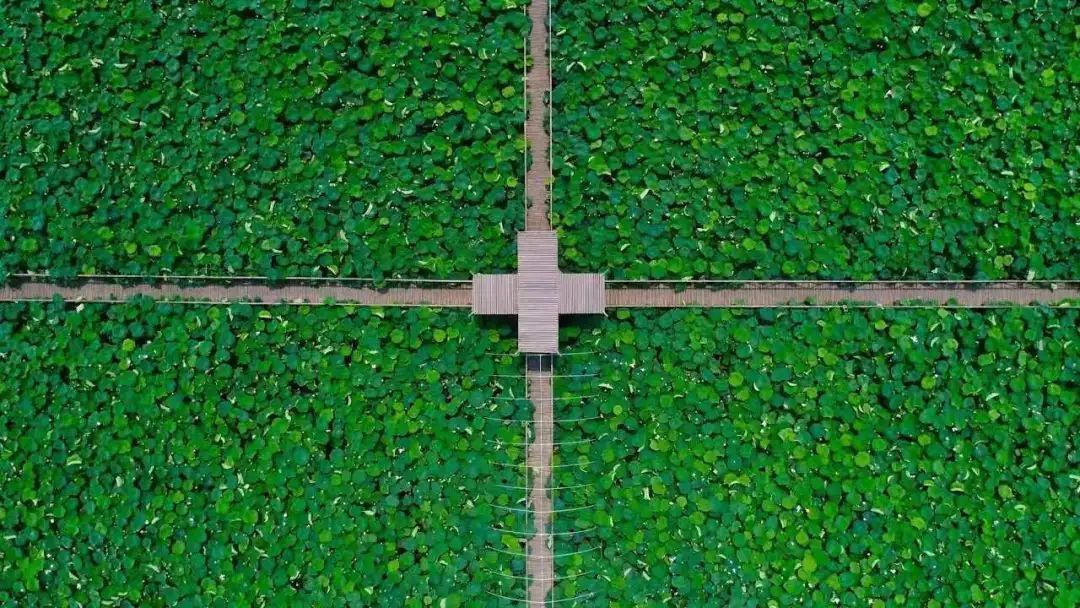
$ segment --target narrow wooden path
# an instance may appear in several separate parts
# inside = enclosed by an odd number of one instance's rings
[[[526,231],[536,230],[545,231],[551,229],[551,218],[550,214],[552,173],[550,150],[550,135],[548,129],[549,103],[552,87],[551,68],[549,50],[549,0],[533,0],[528,9],[531,25],[529,40],[529,56],[532,64],[526,76],[527,118],[525,128],[525,134],[532,159],[525,176],[525,188],[528,205],[526,213]]]
[[[553,590],[555,579],[552,526],[553,502],[550,493],[554,438],[553,364],[551,356],[537,355],[527,355],[526,360],[526,372],[528,396],[533,405],[533,420],[527,454],[527,466],[529,474],[529,489],[528,507],[533,517],[532,525],[533,535],[527,542],[527,550],[528,604],[545,606]]]
[[[467,308],[471,306],[472,294],[467,281],[460,287],[420,287],[416,286],[377,288],[372,286],[273,284],[267,282],[237,282],[194,285],[165,282],[150,284],[120,284],[115,281],[89,280],[68,285],[34,281],[19,282],[0,287],[0,302],[37,301],[50,301],[57,297],[69,302],[102,303],[123,303],[137,297],[148,297],[157,301],[206,305],[242,302],[261,305],[355,305],[370,306]]]
[[[605,290],[606,308],[684,308],[857,307],[942,307],[979,308],[1080,304],[1080,281],[1046,282],[915,283],[911,282],[750,282],[727,286],[710,286],[706,283],[690,283],[682,289],[671,284],[612,281]],[[126,284],[115,280],[91,279],[59,284],[36,279],[13,282],[0,288],[0,302],[50,301],[57,297],[70,302],[99,303],[122,303],[137,297],[147,297],[158,301],[206,305],[243,302],[260,305],[354,305],[369,306],[470,308],[474,297],[470,282],[417,282],[408,286],[379,288],[369,284],[302,284],[297,280],[286,280],[276,284],[265,277],[228,281],[204,281],[196,285],[170,281]]]
[[[1017,282],[953,283],[871,282],[846,283],[840,282],[753,282],[728,286],[724,284],[709,286],[705,283],[690,283],[681,289],[669,284],[624,283],[610,282],[606,294],[607,308],[749,308],[792,307],[834,307],[840,305],[851,307],[943,307],[988,308],[1007,306],[1052,305],[1080,300],[1080,282],[1047,283]]]
[[[543,353],[558,351],[558,291],[554,282],[558,280],[557,237],[551,230],[551,185],[553,180],[550,150],[550,134],[547,128],[552,88],[550,54],[550,0],[532,0],[528,9],[531,26],[529,41],[530,68],[526,77],[527,118],[525,132],[531,162],[526,172],[525,185],[527,202],[525,232],[519,235],[518,272],[525,296],[519,300],[519,350]],[[552,356],[526,354],[526,369],[528,394],[533,406],[531,435],[527,448],[527,470],[530,477],[528,507],[533,516],[533,534],[527,541],[526,577],[528,586],[526,604],[536,606],[546,605],[553,592],[556,578],[551,533],[552,502],[549,492],[554,439],[554,416]],[[554,293],[554,309],[529,314],[530,308],[541,303],[550,303]]]

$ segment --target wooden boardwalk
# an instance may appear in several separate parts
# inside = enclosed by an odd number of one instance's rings
[[[531,163],[525,175],[525,190],[528,203],[526,214],[526,230],[551,230],[550,206],[551,202],[550,191],[552,176],[548,114],[549,108],[547,104],[552,90],[551,68],[549,50],[549,0],[533,0],[528,9],[531,26],[529,41],[529,56],[532,63],[525,80],[526,98],[528,106],[525,133],[531,156]]]
[[[138,297],[147,297],[157,301],[207,305],[242,302],[260,305],[340,305],[467,308],[471,306],[472,294],[467,281],[460,287],[421,287],[417,286],[378,288],[369,286],[273,284],[241,282],[189,285],[167,282],[124,285],[114,281],[88,280],[68,285],[34,281],[19,282],[0,287],[0,302],[37,301],[50,301],[58,297],[65,301],[79,303],[123,303]]]
[[[550,0],[532,0],[528,8],[531,27],[529,42],[530,69],[526,77],[527,118],[525,131],[531,162],[526,172],[525,185],[527,202],[525,232],[518,235],[519,289],[517,301],[519,329],[519,353],[558,353],[559,301],[560,276],[557,255],[557,237],[551,230],[551,192],[552,176],[550,135],[546,128],[552,85],[550,57]],[[543,355],[526,355],[528,393],[533,404],[532,437],[527,448],[527,466],[531,479],[528,504],[534,516],[534,535],[527,540],[526,574],[528,586],[526,605],[547,605],[555,584],[555,573],[551,529],[552,504],[549,493],[554,435],[554,411],[551,357],[547,357],[547,370]]]
[[[727,287],[692,286],[682,289],[664,284],[654,286],[614,281],[602,290],[602,299],[591,294],[575,307],[560,300],[560,314],[600,313],[605,308],[737,308],[876,307],[939,307],[984,308],[1080,304],[1080,281],[1050,282],[919,283],[901,282],[862,282],[855,284],[832,282],[749,282]],[[57,297],[68,302],[101,303],[122,303],[138,297],[148,297],[157,301],[208,305],[243,302],[260,305],[358,305],[365,306],[471,308],[477,293],[468,280],[443,286],[429,286],[422,282],[412,286],[379,288],[373,286],[329,284],[320,285],[274,284],[267,279],[192,284],[169,282],[124,284],[102,279],[83,280],[64,285],[37,280],[19,281],[0,287],[0,302],[50,301]],[[478,277],[499,277],[506,289],[504,294],[491,296],[486,308],[476,314],[517,315],[516,275],[478,275]],[[562,282],[583,283],[577,291],[584,293],[600,289],[590,275],[563,275]],[[564,287],[559,290],[572,296],[577,292]],[[594,310],[596,301],[603,304]]]
[[[527,551],[528,603],[532,605],[545,605],[553,590],[555,579],[552,526],[553,504],[550,492],[554,441],[553,357],[541,355],[527,355],[526,362],[527,394],[534,408],[531,435],[526,455],[529,477],[528,508],[533,516],[532,527],[535,534],[527,540]]]
[[[605,282],[602,274],[563,274],[558,267],[557,234],[553,231],[526,231],[518,234],[518,273],[513,275],[499,275],[479,274],[472,277],[473,315],[518,315],[519,353],[552,354],[558,353],[559,315],[603,314],[605,310]]]
[[[1044,283],[1011,282],[955,283],[864,282],[856,283],[822,282],[756,282],[733,286],[706,287],[692,286],[682,289],[669,285],[644,285],[633,282],[622,284],[615,282],[606,292],[607,308],[761,308],[784,307],[913,307],[917,306],[983,308],[1008,306],[1051,305],[1080,300],[1080,282]]]

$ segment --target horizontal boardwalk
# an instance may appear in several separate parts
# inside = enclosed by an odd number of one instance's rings
[[[913,282],[757,282],[705,284],[692,282],[684,290],[668,283],[652,286],[642,283],[613,281],[603,293],[605,308],[709,308],[828,307],[838,306],[889,307],[912,306],[983,308],[1010,306],[1080,304],[1080,281],[1054,283],[1040,282],[917,283]],[[330,303],[339,305],[471,308],[474,294],[469,281],[378,288],[360,283],[343,284],[275,284],[253,277],[234,281],[191,284],[164,281],[148,284],[96,279],[60,284],[36,280],[27,280],[0,287],[0,302],[64,300],[74,302],[121,303],[137,297],[180,303],[211,304],[238,302],[266,305],[317,305]],[[499,313],[515,314],[516,310]]]
[[[838,305],[872,307],[925,306],[942,307],[987,308],[1004,306],[1049,305],[1080,301],[1080,282],[1046,283],[1008,282],[946,283],[888,282],[757,282],[712,286],[692,283],[683,290],[670,285],[648,286],[631,282],[615,283],[606,293],[607,308],[687,308],[691,307],[754,308],[785,307],[834,307]]]
[[[148,297],[159,301],[193,304],[215,304],[243,302],[264,305],[320,305],[325,304],[375,306],[414,307],[428,306],[435,307],[467,308],[471,306],[472,293],[466,282],[464,287],[398,287],[380,288],[339,285],[272,285],[253,283],[190,285],[170,283],[124,285],[113,281],[91,280],[70,285],[31,281],[0,287],[0,302],[29,301],[49,301],[57,297],[69,302],[103,303],[122,303],[137,297]]]

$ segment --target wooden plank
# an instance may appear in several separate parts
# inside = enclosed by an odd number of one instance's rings
[[[551,354],[558,352],[559,273],[524,273],[519,276],[518,305],[518,328],[519,352]]]
[[[560,278],[559,301],[559,314],[604,314],[606,305],[604,276],[600,274],[562,274]]]
[[[518,326],[519,352],[551,354],[558,352],[558,319],[560,295],[560,274],[557,263],[557,235],[552,231],[518,232]]]
[[[472,313],[480,315],[515,315],[518,311],[518,275],[475,275],[472,284]]]
[[[522,274],[536,272],[558,272],[558,245],[556,233],[552,231],[527,231],[518,233],[517,238],[518,254],[518,272]]]

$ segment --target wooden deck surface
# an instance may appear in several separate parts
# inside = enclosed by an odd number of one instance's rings
[[[1080,303],[1080,281],[1056,283],[994,282],[975,284],[902,284],[891,282],[871,282],[850,286],[828,282],[802,282],[793,284],[747,283],[737,287],[693,287],[681,290],[668,286],[648,287],[610,286],[603,291],[605,308],[737,308],[867,306],[881,307],[916,306],[983,308]],[[114,281],[92,280],[63,285],[33,279],[0,287],[0,302],[49,301],[57,297],[70,302],[122,303],[136,297],[190,304],[216,304],[242,302],[264,305],[317,305],[326,304],[380,306],[419,306],[467,308],[473,306],[474,290],[466,283],[452,287],[392,287],[384,289],[342,285],[268,285],[259,283],[187,285],[173,283],[123,284]],[[516,314],[514,310],[487,314]],[[583,275],[562,275],[563,279]]]
[[[1012,282],[969,284],[920,284],[885,282],[851,284],[806,282],[802,283],[750,283],[736,287],[692,287],[682,290],[669,286],[616,286],[606,290],[607,308],[757,308],[835,306],[839,305],[883,307],[912,306],[950,306],[972,308],[1057,304],[1080,299],[1080,283],[1052,284]]]
[[[532,0],[528,11],[532,27],[529,38],[529,54],[532,64],[526,76],[526,99],[528,104],[525,134],[530,149],[531,161],[525,177],[525,187],[528,206],[526,213],[526,230],[550,230],[550,185],[552,181],[550,158],[550,138],[547,128],[547,118],[548,108],[546,100],[550,98],[552,87],[550,58],[548,53],[549,39],[548,23],[549,0]]]
[[[474,276],[472,286],[472,313],[478,315],[516,315],[518,311],[518,275],[492,275],[484,274]]]
[[[103,303],[122,303],[137,297],[147,297],[160,301],[195,304],[247,303],[265,305],[320,305],[329,303],[346,305],[413,307],[426,306],[435,307],[467,308],[471,306],[472,296],[470,287],[392,287],[384,289],[335,285],[296,285],[232,284],[186,285],[171,283],[125,285],[109,281],[93,280],[70,285],[64,285],[35,281],[22,282],[0,287],[0,302],[31,301],[49,301],[57,297],[70,302]]]
[[[560,280],[557,258],[557,235],[551,231],[527,231],[518,233],[518,260],[517,299],[519,352],[552,354],[558,351]]]
[[[526,374],[529,398],[533,406],[533,418],[531,428],[531,438],[527,451],[527,465],[529,473],[529,492],[528,507],[533,517],[532,526],[534,533],[527,541],[528,604],[536,606],[545,605],[551,595],[555,580],[552,526],[553,504],[550,493],[554,438],[554,412],[552,358],[539,355],[531,355],[526,357]]]

